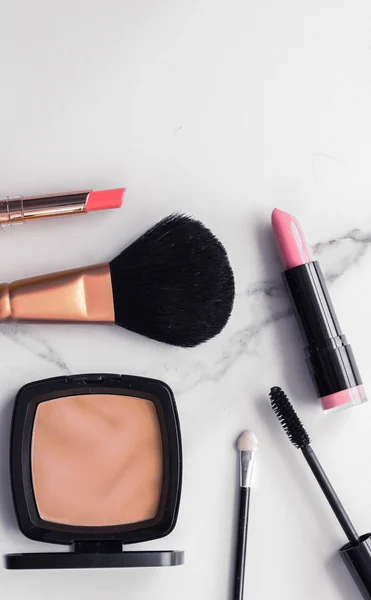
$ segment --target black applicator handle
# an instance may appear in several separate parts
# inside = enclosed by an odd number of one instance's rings
[[[233,600],[243,600],[244,588],[247,542],[248,522],[250,499],[250,488],[240,487],[240,505],[239,509],[238,532],[235,578],[235,587]]]
[[[358,534],[328,478],[316,455],[310,445],[305,446],[307,447],[302,448],[302,452],[315,477],[328,501],[342,528],[348,539],[353,544],[357,544],[359,540]]]

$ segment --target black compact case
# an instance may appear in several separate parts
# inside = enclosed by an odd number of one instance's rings
[[[5,566],[9,569],[52,569],[175,566],[184,563],[183,552],[173,551],[123,552],[123,544],[132,544],[161,538],[169,534],[175,526],[180,502],[182,470],[182,457],[180,427],[173,393],[165,383],[152,379],[124,375],[102,374],[89,374],[52,378],[28,384],[19,391],[15,403],[11,436],[11,476],[14,505],[20,529],[25,536],[33,540],[71,546],[72,552],[48,553],[10,554],[5,557]],[[159,507],[155,518],[147,521],[111,526],[78,526],[46,521],[40,517],[35,497],[31,464],[32,438],[36,412],[40,403],[70,396],[86,396],[92,394],[100,395],[131,396],[152,401],[155,407],[161,434],[162,447],[163,473]]]

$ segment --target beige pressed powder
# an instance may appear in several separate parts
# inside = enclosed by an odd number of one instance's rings
[[[163,471],[163,454],[161,432],[157,412],[153,402],[138,397],[104,394],[94,394],[64,397],[40,403],[37,408],[32,437],[31,467],[34,493],[37,507],[41,520],[68,525],[99,527],[130,524],[154,519],[158,512],[162,489]]]

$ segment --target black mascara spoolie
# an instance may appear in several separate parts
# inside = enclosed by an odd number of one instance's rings
[[[270,396],[272,408],[293,445],[301,451],[328,501],[336,517],[348,539],[348,543],[340,549],[340,553],[364,599],[371,600],[371,533],[359,536],[352,522],[330,482],[312,447],[310,438],[284,391],[279,387],[271,387]]]

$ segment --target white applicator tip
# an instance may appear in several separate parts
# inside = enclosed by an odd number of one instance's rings
[[[239,436],[237,443],[237,447],[239,451],[246,451],[251,452],[255,451],[258,447],[258,441],[256,435],[251,431],[245,431]]]

